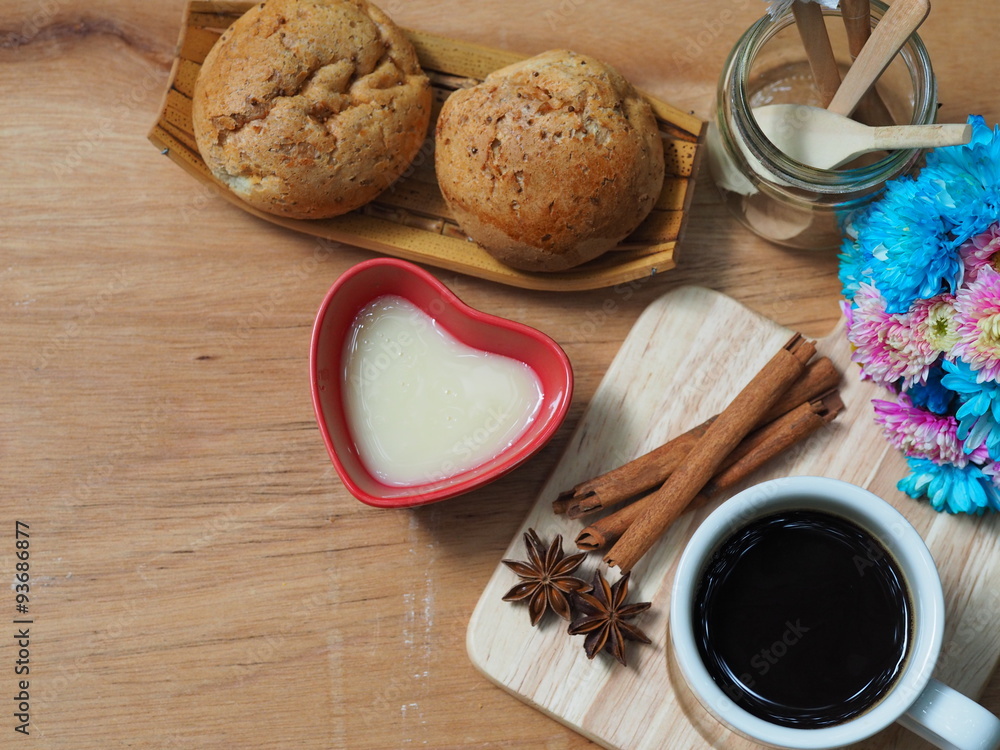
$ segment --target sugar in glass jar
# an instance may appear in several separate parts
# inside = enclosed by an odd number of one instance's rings
[[[748,29],[731,51],[719,81],[714,115],[709,127],[707,148],[711,174],[728,209],[748,228],[761,237],[784,246],[803,249],[833,249],[840,245],[843,226],[852,213],[875,199],[887,181],[913,172],[924,154],[919,148],[877,153],[840,169],[825,170],[809,167],[786,156],[767,139],[753,115],[754,107],[789,103],[822,106],[792,14],[787,13],[775,20],[766,15]],[[927,49],[914,33],[880,78],[876,89],[896,124],[934,124],[937,107],[936,83]],[[848,45],[839,11],[824,10],[824,17],[842,74],[849,68]],[[878,0],[872,0],[872,24],[876,24],[889,7]]]

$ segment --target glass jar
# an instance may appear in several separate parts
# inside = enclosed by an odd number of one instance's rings
[[[719,81],[714,117],[709,126],[707,147],[710,170],[726,206],[749,230],[779,245],[803,249],[831,249],[840,246],[843,225],[851,213],[875,199],[887,181],[912,172],[924,154],[919,148],[880,153],[833,171],[808,167],[786,156],[767,139],[753,115],[753,108],[769,104],[795,103],[822,106],[794,20],[790,12],[773,21],[767,14],[748,29],[732,50]],[[926,46],[914,33],[879,80],[876,88],[896,124],[932,124],[938,107],[936,84]],[[825,22],[843,75],[849,66],[848,45],[839,11],[823,10]],[[888,8],[883,2],[872,0],[873,27]]]

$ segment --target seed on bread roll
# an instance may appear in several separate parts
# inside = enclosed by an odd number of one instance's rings
[[[198,150],[215,176],[251,205],[268,212],[294,218],[324,218],[343,214],[372,200],[406,169],[425,140],[431,109],[431,89],[408,38],[380,9],[365,0],[271,0],[251,8],[224,33],[205,59],[195,87],[192,115]]]
[[[601,255],[634,231],[650,212],[662,188],[664,172],[663,146],[650,105],[615,69],[591,57],[564,50],[553,50],[496,71],[476,86],[454,92],[445,102],[436,126],[435,161],[438,182],[448,206],[464,232],[503,263],[528,271],[564,271]]]

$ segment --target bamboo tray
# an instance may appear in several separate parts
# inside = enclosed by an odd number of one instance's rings
[[[646,94],[659,123],[666,155],[666,176],[660,198],[647,220],[617,247],[597,259],[566,272],[541,274],[518,271],[498,262],[464,236],[445,205],[434,175],[432,136],[428,138],[409,170],[389,189],[368,205],[342,216],[323,220],[298,220],[274,216],[252,208],[214,179],[198,152],[191,123],[191,99],[201,63],[221,33],[255,3],[244,0],[220,1],[193,0],[188,5],[160,116],[148,138],[167,157],[228,200],[257,217],[301,233],[348,244],[453,271],[529,289],[568,291],[606,287],[666,271],[675,266],[675,253],[691,203],[704,134],[704,122]],[[490,72],[526,56],[414,31],[406,30],[435,91],[430,134],[442,103],[452,90],[476,84]]]

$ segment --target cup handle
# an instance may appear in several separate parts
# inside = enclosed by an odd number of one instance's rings
[[[910,708],[899,720],[900,724],[943,750],[997,750],[1000,746],[1000,719],[979,704],[937,680],[931,679],[928,685]]]

